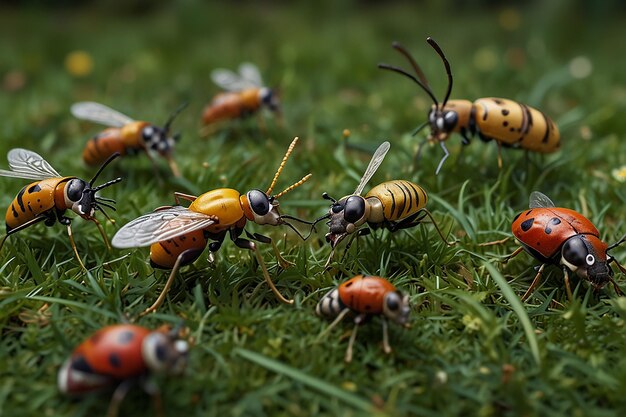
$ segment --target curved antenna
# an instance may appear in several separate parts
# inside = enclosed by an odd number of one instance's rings
[[[277,194],[278,195],[273,196],[274,199],[277,199],[283,195],[296,188],[301,185],[309,179],[309,178],[313,175],[310,173],[305,176],[299,181],[288,187],[284,190]]]
[[[119,177],[118,178],[111,180],[92,189],[93,193],[94,192],[98,191],[104,188],[119,182],[123,180],[121,179],[123,178]]]
[[[439,107],[439,104],[436,98],[430,89],[426,87],[423,83],[414,76],[410,74],[401,68],[397,67],[387,64],[383,63],[379,63],[378,68],[384,69],[396,72],[407,77],[419,85],[430,97],[434,103],[436,107]]]
[[[427,41],[431,47],[435,50],[442,60],[444,64],[446,71],[448,79],[448,85],[445,97],[442,103],[441,108],[445,107],[446,104],[450,96],[452,89],[453,83],[453,79],[449,62],[448,61],[440,47],[435,40],[428,36]]]
[[[622,244],[622,243],[626,241],[626,235],[624,235],[619,241],[607,247],[606,251],[604,252],[607,252]]]
[[[283,169],[285,164],[293,150],[293,149],[299,138],[295,137],[291,143],[276,172],[272,181],[266,193],[268,196],[272,194],[271,193],[279,176]]]
[[[164,126],[165,133],[169,132],[170,127],[175,118],[180,114],[182,110],[183,110],[187,107],[189,103],[187,102],[183,102],[170,116],[166,122]]]
[[[93,177],[89,182],[89,186],[90,188],[94,185],[93,184],[105,167],[115,159],[120,156],[120,152],[116,152],[107,159],[100,167],[96,173]],[[121,178],[118,179],[121,180]]]
[[[432,90],[423,72],[413,57],[403,45],[396,41],[392,42],[392,47],[402,54],[409,62],[413,68],[419,79],[425,87],[426,86],[432,93]]]

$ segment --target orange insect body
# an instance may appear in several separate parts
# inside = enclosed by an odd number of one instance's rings
[[[116,152],[122,155],[141,151],[145,151],[145,143],[142,137],[142,130],[151,124],[147,122],[141,121],[136,121],[119,128],[115,127],[107,128],[93,137],[87,142],[83,151],[83,159],[86,164],[91,165],[99,165],[109,157]]]
[[[217,95],[212,99],[211,103],[206,106],[203,112],[203,123],[207,125],[215,122],[243,117],[254,113],[260,108],[262,103],[261,92],[261,88],[251,88],[236,92],[224,92]]]
[[[151,265],[158,268],[167,269],[173,268],[179,256],[184,253],[183,257],[180,261],[181,265],[187,265],[192,263],[200,257],[208,242],[207,236],[203,230],[198,230],[168,240],[156,243],[150,246],[150,257]]]
[[[369,276],[357,275],[339,286],[339,295],[342,302],[349,308],[359,313],[374,314],[383,314],[384,299],[387,293],[396,291],[396,287],[384,278],[373,276]]]
[[[65,200],[65,187],[69,181],[77,177],[60,177],[46,179],[32,183],[22,188],[8,208],[5,216],[7,232],[26,223],[51,210],[55,209],[61,212],[65,211],[68,207]]]

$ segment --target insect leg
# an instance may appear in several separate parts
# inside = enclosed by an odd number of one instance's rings
[[[346,351],[345,355],[344,360],[346,363],[350,363],[352,359],[353,353],[353,345],[356,338],[357,332],[359,326],[362,322],[365,317],[365,316],[361,314],[356,317],[354,321],[355,323]]]
[[[525,293],[521,298],[521,301],[524,302],[534,291],[539,282],[546,264],[545,263],[540,266],[540,267],[530,286]],[[569,286],[569,282],[567,282],[568,287]]]
[[[344,308],[331,323],[325,330],[320,333],[316,340],[317,341],[321,339],[327,335],[338,323],[342,321],[345,316],[350,312],[350,308]]]
[[[279,264],[281,268],[286,269],[290,267],[295,265],[294,263],[290,262],[283,258],[279,250],[274,241],[270,238],[266,236],[257,233],[251,234],[247,231],[244,231],[249,239],[255,240],[262,243],[271,244],[275,255]]]
[[[78,253],[76,245],[74,240],[73,235],[71,228],[71,222],[67,222],[67,231],[70,242],[76,258],[84,270],[87,270]]]
[[[45,220],[49,220],[49,216],[44,214],[37,217],[19,226],[14,228],[7,232],[7,233],[2,239],[0,242],[0,250],[1,250],[8,236],[26,228],[32,225],[40,222]]]
[[[147,378],[141,380],[141,385],[144,391],[152,397],[154,403],[155,413],[156,417],[163,417],[163,403],[161,393],[159,388],[157,384],[152,380]]]
[[[111,399],[107,412],[106,417],[117,417],[119,411],[119,407],[122,401],[125,397],[129,391],[132,385],[136,382],[132,379],[127,379],[119,384],[115,390]]]
[[[174,196],[175,198],[176,204],[181,205],[180,201],[181,199],[193,202],[193,201],[197,199],[199,197],[179,192],[174,192]]]
[[[443,141],[442,142],[441,140],[440,145],[444,152],[444,155],[440,161],[435,173],[437,176],[439,172],[445,161],[449,156],[449,152]]]
[[[177,258],[173,266],[167,281],[156,301],[149,307],[138,315],[141,317],[155,311],[162,305],[169,290],[174,281],[177,271],[180,267],[185,258],[185,256],[190,250],[182,252]]]
[[[432,215],[428,210],[424,208],[424,209],[420,210],[425,213],[425,215],[429,217],[432,223],[442,240],[446,245],[451,246],[455,245],[457,243],[456,240],[453,242],[448,242],[437,224]]]
[[[95,217],[91,219],[96,225],[102,237],[102,238],[106,245],[108,250],[110,251],[112,248],[109,241],[107,236],[100,222],[95,218]]]
[[[569,277],[569,273],[567,267],[564,266],[563,269],[564,274],[564,278],[566,289],[567,294],[570,301],[573,299],[573,295],[571,289]]]
[[[382,320],[383,338],[383,349],[386,354],[390,354],[392,350],[389,344],[388,329],[388,325],[387,321],[385,317],[382,317],[381,320]]]
[[[524,251],[524,247],[523,246],[519,246],[514,252],[507,256],[503,259],[502,263],[505,264],[513,258],[523,251]]]
[[[270,288],[274,293],[277,298],[282,302],[286,304],[293,304],[294,300],[284,298],[277,289],[274,284],[269,274],[260,252],[257,247],[255,243],[249,240],[238,237],[232,240],[235,244],[235,245],[241,248],[246,249],[253,251],[262,270],[263,275],[266,281]],[[231,238],[233,238],[232,229],[231,230]]]
[[[495,143],[496,141],[498,152],[498,168],[501,169],[503,164],[502,161],[501,150],[502,146],[500,142],[496,140]]]

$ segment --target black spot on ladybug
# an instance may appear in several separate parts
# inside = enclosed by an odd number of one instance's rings
[[[353,285],[353,282],[351,281],[345,284],[347,285],[344,286],[349,287]]]
[[[552,230],[549,226],[549,225],[545,227],[544,232],[547,234],[551,234]]]
[[[514,223],[517,219],[518,219],[521,214],[520,212],[519,214],[517,214],[513,220]]]
[[[117,340],[119,344],[124,345],[128,344],[133,340],[135,336],[133,332],[131,331],[125,331],[121,333],[120,333]]]
[[[75,370],[87,373],[93,373],[93,369],[86,360],[84,356],[81,355],[76,357],[72,360],[71,368]]]
[[[507,116],[509,114],[509,110],[507,109],[502,109],[502,115]]]
[[[529,210],[524,214],[527,216],[531,214],[532,210],[533,209]]]
[[[532,226],[534,222],[534,218],[531,218],[521,223],[521,229],[525,232],[529,230]]]
[[[370,311],[372,309],[371,305],[367,304],[368,305],[364,305],[366,306],[364,307],[366,311]]]
[[[194,237],[192,237],[192,241],[195,242],[196,240],[196,238]]]
[[[516,129],[514,127],[510,127],[509,130],[510,132],[514,132]]]
[[[503,104],[503,101],[499,99],[494,99],[494,102],[499,105]]]
[[[536,242],[536,246],[541,246],[541,242],[537,241],[539,242]]]
[[[507,127],[509,125],[508,121],[504,121],[503,124],[504,127]]]
[[[561,220],[557,217],[552,217],[554,218],[550,219],[549,223],[553,225],[557,225],[561,223]]]
[[[108,358],[108,360],[111,366],[115,368],[120,368],[121,366],[121,359],[117,353],[111,353]]]
[[[37,202],[41,202],[41,199],[37,199]]]

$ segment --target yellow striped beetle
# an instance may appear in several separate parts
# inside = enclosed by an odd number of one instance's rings
[[[328,218],[329,233],[326,234],[326,239],[332,246],[331,253],[327,261],[326,266],[330,264],[336,247],[347,235],[353,235],[349,242],[348,247],[356,236],[369,234],[372,229],[385,228],[393,232],[399,230],[409,228],[417,225],[428,215],[443,241],[450,245],[446,240],[429,211],[425,207],[428,200],[427,194],[420,186],[405,180],[393,180],[382,183],[374,187],[364,197],[360,196],[365,186],[379,167],[390,147],[389,142],[383,142],[375,152],[354,193],[337,200],[324,193],[322,198],[333,201],[329,212],[315,221],[315,223]],[[359,229],[365,222],[369,227]]]
[[[461,133],[463,145],[469,145],[471,137],[477,134],[481,140],[487,142],[494,139],[498,147],[498,166],[502,168],[501,147],[513,147],[541,153],[549,153],[557,151],[560,147],[560,134],[557,126],[550,118],[540,111],[524,104],[501,98],[481,98],[473,102],[466,100],[448,100],[452,89],[453,79],[449,63],[440,47],[432,38],[428,37],[427,41],[443,61],[448,79],[447,91],[441,105],[437,100],[423,72],[415,60],[403,46],[395,42],[391,45],[406,58],[416,73],[416,77],[401,68],[385,64],[378,64],[379,68],[393,71],[402,74],[415,82],[427,93],[434,103],[428,115],[428,120],[414,131],[413,136],[428,124],[431,133],[418,149],[418,156],[424,142],[439,143],[445,153],[439,164],[436,173],[440,170],[449,153],[444,143],[452,132]]]

